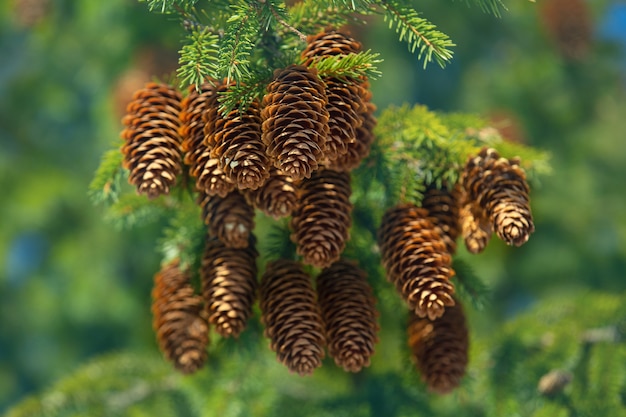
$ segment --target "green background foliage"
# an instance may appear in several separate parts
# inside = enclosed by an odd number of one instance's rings
[[[564,60],[541,23],[538,3],[511,0],[498,19],[475,5],[492,7],[497,1],[411,3],[455,43],[453,59],[442,69],[432,64],[425,68],[381,18],[368,17],[371,25],[354,27],[354,35],[383,60],[377,66],[382,76],[371,83],[379,116],[387,107],[420,104],[436,112],[469,112],[487,116],[508,115],[525,144],[550,153],[552,174],[533,177],[531,197],[536,231],[522,248],[511,248],[494,239],[483,255],[472,256],[461,249],[458,259],[486,284],[489,293],[480,311],[466,303],[472,342],[468,374],[458,391],[444,398],[428,393],[409,359],[401,302],[385,280],[373,280],[381,316],[381,340],[370,368],[357,375],[346,374],[329,360],[310,379],[291,374],[275,360],[256,318],[238,341],[223,341],[214,335],[207,367],[192,377],[177,375],[158,353],[150,320],[150,288],[160,261],[161,227],[171,219],[170,206],[146,219],[120,216],[135,228],[125,232],[88,198],[89,183],[104,151],[119,145],[123,102],[152,75],[168,80],[177,68],[178,52],[185,37],[178,20],[171,16],[147,13],[148,5],[129,0],[112,0],[105,2],[40,1],[48,7],[39,21],[25,20],[22,1],[12,0],[0,4],[0,185],[3,192],[0,207],[0,409],[12,416],[51,415],[73,416],[158,415],[205,416],[281,415],[348,416],[620,416],[626,411],[625,329],[626,215],[623,191],[626,119],[624,48],[603,34],[613,1],[588,2],[594,27],[592,48],[583,61]],[[571,372],[574,377],[563,393],[547,398],[536,392],[539,378],[555,368]],[[371,227],[374,213],[356,211],[356,227]],[[121,213],[142,203],[132,195],[115,207]],[[614,336],[589,342],[584,336],[594,329]],[[366,257],[362,265],[375,270],[376,257]],[[362,242],[351,242],[356,254]],[[357,191],[354,198],[368,200]]]

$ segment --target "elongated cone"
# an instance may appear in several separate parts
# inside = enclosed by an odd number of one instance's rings
[[[255,100],[247,110],[241,111],[237,108],[230,111],[226,116],[218,118],[216,122],[215,134],[213,138],[215,145],[212,150],[211,155],[219,161],[219,165],[229,179],[235,183],[239,189],[257,189],[265,182],[269,175],[270,161],[266,153],[266,147],[261,137],[261,123],[259,103]]]
[[[271,349],[277,353],[278,360],[289,368],[292,372],[296,372],[300,375],[309,375],[322,364],[322,360],[324,356],[325,340],[323,323],[316,297],[310,278],[298,262],[287,260],[278,260],[269,263],[261,280],[260,289],[260,306],[262,314],[261,320],[265,327],[265,336],[269,338]]]
[[[411,313],[408,329],[408,341],[412,354],[422,378],[431,390],[440,394],[446,394],[458,387],[466,371],[468,359],[469,336],[464,312],[460,304],[457,300],[454,306],[447,308],[443,316],[435,320],[423,318]]]
[[[321,268],[326,267],[338,260],[349,237],[349,230],[351,226],[351,218],[352,204],[350,200],[351,191],[349,174],[324,169],[315,172],[311,178],[302,182],[300,186],[301,197],[290,224],[292,231],[291,239],[297,246],[297,253],[302,256],[305,263]]]
[[[427,210],[429,219],[433,224],[445,242],[448,253],[453,254],[456,252],[456,240],[461,231],[460,224],[460,200],[461,196],[460,187],[456,186],[450,190],[444,186],[441,189],[431,184],[425,191],[422,201],[422,207]]]
[[[258,254],[255,248],[255,241],[254,236],[250,234],[250,242],[247,248],[242,249],[228,248],[218,238],[208,238],[206,244],[202,259],[201,275],[203,296],[205,301],[205,309],[210,324],[214,325],[217,332],[224,337],[237,337],[245,327],[249,318],[252,314],[253,305],[256,299],[258,286],[256,278],[257,274],[256,259]]]
[[[263,121],[262,126],[262,138],[267,148],[267,154],[274,159],[274,165],[295,181],[310,177],[312,172],[316,170],[322,158],[329,132],[328,122],[329,114],[326,108],[327,99],[323,82],[318,78],[316,70],[311,70],[303,66],[293,65],[275,72],[274,80],[267,86],[267,94],[263,97],[261,117]]]
[[[187,271],[181,270],[177,259],[162,268],[154,277],[154,288],[152,292],[152,299],[153,327],[157,334],[158,343],[161,350],[168,360],[172,361],[175,367],[183,373],[193,373],[203,366],[207,357],[206,349],[209,341],[208,325],[203,311],[202,298],[195,293],[189,282],[190,277]]]
[[[444,242],[434,226],[428,219],[428,212],[411,204],[402,204],[388,210],[383,217],[378,235],[378,243],[381,251],[382,261],[387,273],[387,279],[393,283],[411,310],[421,317],[427,317],[433,320],[442,316],[446,308],[454,305],[454,287],[450,280],[454,273],[451,264],[451,257],[447,250]]]
[[[317,290],[319,303],[326,327],[326,334],[329,356],[333,357],[337,365],[350,372],[359,372],[362,368],[370,365],[370,359],[374,352],[379,327],[377,322],[378,312],[375,307],[376,301],[373,295],[372,290],[367,281],[365,272],[358,267],[355,262],[342,259],[322,271],[317,278]]]
[[[482,252],[486,247],[492,235],[492,229],[491,224],[484,210],[476,204],[472,202],[467,202],[461,208],[460,213],[461,229],[465,245],[469,252],[476,254]]]
[[[297,188],[292,179],[284,174],[278,169],[272,166],[269,177],[263,185],[255,190],[245,190],[244,193],[249,203],[269,216],[277,219],[290,216],[296,207],[298,198]]]
[[[124,165],[130,172],[128,182],[137,188],[138,193],[147,195],[150,199],[169,193],[170,189],[175,185],[177,176],[182,172],[182,153],[181,144],[182,140],[179,134],[180,121],[179,116],[181,105],[181,94],[171,86],[150,82],[142,89],[135,92],[133,99],[127,107],[127,113],[122,120],[125,127],[121,134],[125,142],[121,149],[124,156]]]
[[[202,209],[202,215],[205,223],[209,228],[209,234],[223,242],[225,246],[233,248],[247,248],[250,235],[254,227],[254,210],[246,201],[244,196],[239,191],[233,191],[223,198],[217,196],[199,195],[198,202]]]
[[[475,203],[484,210],[491,223],[493,229],[498,237],[509,245],[519,246],[526,242],[534,229],[533,221],[529,203],[529,189],[524,170],[519,166],[520,161],[516,158],[512,159],[501,158],[496,150],[484,147],[477,156],[469,158],[461,177],[462,184],[467,193],[467,201]]]
[[[190,86],[188,96],[183,99],[180,115],[181,124],[180,133],[183,140],[182,147],[185,154],[184,161],[189,167],[189,173],[196,181],[196,189],[203,193],[208,195],[224,197],[235,188],[235,183],[229,179],[219,167],[218,159],[211,157],[211,149],[205,141],[205,122],[209,113],[217,115],[217,108],[219,104],[216,98],[219,83],[204,83],[197,90],[195,86]],[[209,109],[213,106],[213,112]]]

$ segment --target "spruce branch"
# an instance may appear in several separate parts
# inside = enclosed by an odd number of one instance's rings
[[[183,204],[171,219],[167,227],[164,229],[162,238],[158,241],[158,246],[162,255],[163,262],[168,262],[175,259],[180,259],[181,266],[185,268],[189,267],[194,271],[199,270],[200,259],[207,233],[206,226],[203,224],[199,206],[195,204]]]
[[[260,23],[258,19],[257,9],[254,4],[245,2],[240,2],[233,7],[234,13],[227,21],[227,26],[219,50],[218,68],[222,78],[226,78],[228,83],[234,79],[238,81],[244,77],[250,74],[250,56],[255,45],[258,34],[260,30]]]
[[[289,23],[303,32],[309,34],[316,33],[325,28],[330,27],[340,27],[350,23],[359,24],[364,24],[363,20],[358,18],[354,10],[339,6],[336,1],[330,0],[304,0],[291,7],[289,11]],[[360,14],[370,14],[373,9],[359,11]]]
[[[287,29],[297,35],[302,42],[306,42],[306,35],[305,35],[289,23],[287,21],[288,15],[284,7],[280,4],[272,0],[260,0],[261,8],[261,25],[265,31],[268,31],[273,20],[274,20]]]
[[[458,292],[462,299],[470,301],[473,306],[478,310],[483,310],[489,301],[490,293],[489,287],[478,277],[473,269],[467,261],[459,258],[454,258],[452,266],[456,273],[455,277],[453,278]]]
[[[205,29],[192,31],[187,37],[187,43],[180,51],[179,66],[177,73],[182,86],[193,85],[197,87],[207,80],[216,79],[219,77],[217,56],[219,48],[218,44],[219,40],[219,35],[211,33],[208,29],[204,28]]]
[[[506,7],[501,0],[471,0],[472,4],[473,3],[478,6],[484,11],[492,14],[497,17],[501,17],[501,9],[506,10]],[[470,0],[465,0],[468,4]]]
[[[191,10],[197,1],[198,0],[140,0],[140,2],[147,2],[150,11],[164,14],[179,13],[181,9],[184,10]]]
[[[437,30],[435,25],[420,16],[418,12],[411,8],[403,6],[401,2],[394,0],[381,0],[379,3],[385,11],[385,20],[389,22],[389,28],[392,29],[395,25],[395,31],[399,36],[399,40],[407,43],[410,51],[413,53],[418,50],[418,59],[423,61],[425,67],[434,59],[442,68],[452,58],[453,52],[448,48],[456,46],[447,35]]]
[[[346,55],[339,55],[322,57],[314,62],[312,66],[316,68],[320,77],[333,77],[341,79],[357,79],[364,76],[370,79],[377,79],[382,75],[375,65],[382,62],[378,53],[373,53],[369,50],[364,52],[354,53]]]
[[[122,167],[123,155],[119,149],[111,149],[104,154],[91,182],[88,189],[89,196],[94,203],[99,204],[106,202],[112,203],[118,200],[121,186],[125,172]]]
[[[162,196],[152,200],[149,199],[144,196],[133,193],[124,193],[108,208],[106,219],[112,222],[115,227],[122,230],[154,222],[176,208],[177,204],[170,196]]]

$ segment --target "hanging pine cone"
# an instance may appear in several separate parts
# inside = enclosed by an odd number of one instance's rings
[[[459,215],[460,209],[460,187],[456,186],[449,190],[444,186],[440,189],[431,184],[425,191],[422,201],[422,206],[428,213],[428,217],[431,222],[436,228],[446,245],[447,250],[452,256],[456,251],[456,240],[460,233],[460,219]]]
[[[209,330],[203,311],[202,298],[195,293],[189,282],[189,274],[181,269],[177,259],[162,268],[154,277],[154,288],[152,292],[153,304],[152,302],[153,326],[156,333],[160,349],[165,355],[167,359],[173,362],[175,367],[185,373],[192,373],[202,367],[207,357],[206,347],[209,341]]]
[[[224,118],[218,118],[213,139],[216,145],[212,150],[211,156],[218,159],[221,168],[229,179],[238,185],[238,189],[257,189],[265,182],[269,175],[270,162],[266,154],[266,147],[261,138],[261,121],[258,101],[254,101],[246,111],[241,111],[237,108],[232,110]]]
[[[224,337],[238,337],[252,314],[252,309],[258,287],[256,278],[257,274],[256,259],[258,254],[255,248],[255,237],[251,234],[248,247],[244,249],[227,248],[218,238],[208,238],[202,259],[201,275],[203,296],[205,301],[205,310],[208,316],[209,323],[215,326],[217,332]]]
[[[403,204],[389,209],[383,217],[379,231],[378,239],[383,265],[387,272],[387,277],[396,287],[398,291],[411,309],[420,317],[428,317],[433,320],[441,316],[445,308],[454,305],[453,293],[455,288],[449,279],[455,274],[451,266],[451,257],[447,250],[444,242],[432,223],[428,219],[427,211],[410,204]]]
[[[271,340],[270,348],[277,353],[279,361],[288,367],[292,372],[296,372],[301,375],[309,375],[322,364],[321,360],[324,356],[325,341],[323,323],[310,278],[298,262],[286,260],[278,260],[269,263],[261,280],[260,289],[260,306],[262,314],[261,320],[265,327],[265,336]]]
[[[349,199],[351,194],[350,179],[349,174],[324,169],[314,173],[312,177],[301,183],[301,198],[291,221],[292,234],[291,239],[297,246],[297,253],[302,256],[305,263],[321,268],[329,266],[339,258],[349,237],[349,229],[351,225],[351,217],[352,205]]]
[[[408,342],[414,359],[424,381],[432,391],[442,394],[449,393],[460,384],[461,380],[465,374],[468,361],[468,353],[469,337],[464,312],[458,300],[455,305],[446,309],[443,316],[433,321],[411,314],[408,329]]]
[[[271,167],[269,177],[263,185],[256,190],[246,190],[245,195],[251,205],[268,215],[276,219],[286,217],[291,215],[296,206],[298,197],[296,187],[291,178],[285,175],[278,168]]]
[[[129,183],[136,186],[138,192],[152,198],[169,193],[171,187],[175,185],[177,176],[182,172],[181,138],[178,132],[180,125],[179,114],[181,106],[181,94],[172,87],[164,84],[148,83],[145,87],[134,94],[133,101],[127,106],[127,114],[122,121],[126,128],[120,133],[125,142],[121,150],[124,155],[124,166],[130,171],[129,178]]]
[[[313,65],[320,57],[329,56],[345,55],[362,51],[362,44],[346,34],[336,30],[328,30],[307,37],[307,46],[301,54],[301,56],[305,61],[304,65],[309,66]]]
[[[209,235],[216,237],[228,247],[233,248],[246,248],[248,245],[249,237],[254,227],[254,210],[246,201],[243,195],[237,191],[233,191],[223,198],[216,196],[212,196],[200,194],[198,203],[202,208],[202,214],[204,221],[209,227]]]
[[[208,195],[224,197],[236,188],[234,182],[225,176],[224,172],[219,168],[217,159],[211,158],[211,150],[205,142],[205,115],[212,112],[208,109],[212,106],[216,115],[219,104],[216,97],[219,84],[204,83],[197,90],[195,85],[189,87],[189,95],[183,99],[180,115],[181,125],[180,133],[183,140],[182,147],[185,154],[184,161],[189,167],[189,175],[196,179],[196,189],[203,193]]]
[[[319,79],[315,70],[310,70],[303,66],[292,65],[280,71],[276,71],[274,79],[267,87],[267,94],[263,97],[262,121],[262,138],[267,147],[267,153],[274,161],[275,166],[296,181],[310,177],[311,173],[316,170],[322,157],[329,131],[328,123],[329,115],[325,107],[327,99],[323,82]]]
[[[377,322],[378,313],[375,306],[376,301],[373,296],[372,290],[367,281],[365,273],[353,262],[345,260],[340,260],[324,270],[317,278],[317,290],[319,303],[324,321],[326,325],[326,334],[329,355],[334,358],[336,364],[348,372],[359,372],[362,368],[370,365],[370,359],[374,352],[374,347],[378,340],[377,334],[379,329]]]
[[[468,251],[475,254],[482,252],[486,247],[492,235],[492,229],[491,224],[484,210],[476,204],[472,202],[468,202],[463,205],[460,211],[460,217],[461,229],[465,244]]]
[[[467,193],[468,201],[475,202],[484,210],[490,221],[493,229],[499,238],[509,245],[520,246],[528,240],[529,236],[534,230],[534,226],[529,204],[529,189],[524,171],[519,165],[519,159],[511,159],[501,158],[496,150],[484,147],[477,156],[469,158],[461,178],[462,183]]]
[[[593,27],[591,19],[591,14],[585,0],[546,0],[540,9],[541,16],[545,29],[563,57],[570,60],[580,60],[585,58],[588,54],[592,40]]]
[[[369,155],[371,147],[375,139],[373,131],[377,121],[374,115],[377,106],[367,100],[365,103],[365,110],[358,114],[362,122],[355,130],[355,141],[347,144],[346,153],[335,160],[329,162],[327,166],[331,169],[339,171],[350,171],[358,167],[363,159]],[[372,97],[370,92],[368,97]]]

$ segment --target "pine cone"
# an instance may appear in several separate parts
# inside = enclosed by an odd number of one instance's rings
[[[254,227],[254,210],[246,201],[242,194],[237,191],[233,191],[223,198],[216,196],[212,196],[200,194],[198,202],[202,209],[202,214],[204,221],[209,227],[209,235],[216,237],[228,247],[233,248],[246,248],[248,245],[249,237]]]
[[[323,82],[319,79],[315,70],[310,70],[303,66],[292,65],[283,70],[276,72],[274,79],[267,87],[267,93],[263,99],[263,108],[261,114],[262,122],[262,138],[267,147],[267,153],[274,161],[274,165],[295,181],[310,177],[311,173],[316,170],[321,159],[329,132],[328,122],[330,118],[325,106],[327,99]]]
[[[329,355],[334,358],[336,364],[351,372],[359,372],[362,368],[370,365],[370,359],[374,352],[374,347],[378,340],[377,334],[379,329],[377,322],[378,313],[375,306],[376,301],[373,296],[372,290],[367,281],[365,273],[353,262],[345,260],[340,260],[328,268],[324,269],[317,279],[317,288],[319,303],[326,326],[326,336],[328,343]]]
[[[189,274],[181,269],[177,259],[162,268],[154,277],[154,288],[152,292],[152,299],[153,327],[157,335],[159,346],[167,359],[173,362],[175,367],[185,373],[193,373],[202,367],[207,357],[206,347],[209,341],[209,331],[205,316],[203,312],[202,298],[195,293],[189,282]]]
[[[305,263],[321,268],[329,266],[339,258],[345,247],[346,242],[349,238],[349,229],[351,225],[351,217],[352,205],[349,199],[351,194],[350,177],[348,173],[341,173],[329,170],[321,170],[314,173],[312,177],[301,183],[301,198],[291,221],[292,234],[291,239],[297,246],[297,253],[302,256]]]
[[[298,262],[286,260],[279,260],[268,263],[260,285],[260,306],[262,313],[261,321],[265,326],[265,336],[271,339],[270,348],[277,353],[278,359],[292,371],[302,375],[309,375],[322,364],[321,360],[324,356],[325,341],[323,323],[310,278]]]
[[[540,11],[543,24],[551,39],[556,45],[559,51],[564,58],[571,60],[580,60],[585,58],[588,54],[591,46],[593,29],[591,14],[585,1],[581,0],[547,0],[542,5]]]
[[[496,150],[484,147],[476,158],[469,158],[461,178],[463,186],[467,192],[468,201],[476,203],[484,210],[492,225],[493,229],[499,238],[509,245],[520,246],[528,240],[529,236],[534,230],[534,226],[529,204],[529,189],[523,169],[519,165],[519,159],[511,159],[501,158]]]
[[[432,224],[436,227],[438,232],[445,242],[448,253],[453,254],[456,252],[456,240],[460,232],[460,219],[459,215],[460,209],[460,187],[456,186],[450,191],[445,186],[440,189],[433,185],[427,186],[427,188],[422,200],[422,206],[428,213],[428,217]]]
[[[239,189],[257,189],[265,182],[269,175],[270,161],[266,154],[266,148],[261,138],[261,123],[259,105],[255,100],[247,110],[243,112],[238,109],[234,109],[226,116],[217,120],[214,137],[215,146],[212,150],[212,157],[217,158],[221,168],[229,179],[236,183]]]
[[[468,202],[461,207],[460,214],[460,218],[462,234],[464,239],[465,245],[469,252],[476,254],[482,252],[486,247],[492,235],[492,229],[491,224],[486,215],[485,211],[474,203]]]
[[[234,182],[225,176],[224,172],[219,168],[217,159],[211,158],[211,150],[205,142],[205,115],[212,112],[208,109],[213,105],[213,111],[217,116],[217,108],[219,104],[216,97],[219,84],[203,83],[198,91],[195,86],[189,86],[189,95],[183,99],[180,115],[181,125],[180,133],[183,140],[182,146],[185,153],[184,161],[189,167],[189,174],[196,179],[196,189],[203,193],[208,195],[224,197],[236,188]]]
[[[219,239],[213,238],[207,239],[206,246],[203,254],[201,271],[203,296],[205,301],[205,308],[209,322],[215,326],[218,333],[225,337],[233,336],[238,337],[252,314],[252,309],[258,287],[256,278],[257,274],[256,259],[258,254],[255,248],[254,236],[250,234],[250,241],[248,247],[244,249],[227,248]]]
[[[268,179],[261,187],[256,190],[245,190],[245,195],[249,203],[266,214],[276,219],[286,217],[291,215],[296,206],[298,197],[296,187],[291,178],[285,175],[278,169],[272,166]]]
[[[468,351],[469,339],[464,312],[458,300],[455,305],[446,309],[443,316],[433,321],[411,314],[408,330],[408,342],[414,359],[424,381],[432,391],[442,394],[449,393],[460,384],[461,380],[465,374],[468,361]]]
[[[342,55],[361,52],[362,48],[362,44],[348,35],[335,30],[328,31],[323,31],[315,35],[309,35],[307,38],[307,45],[301,55],[305,61],[304,65],[309,66],[313,65],[320,57]]]
[[[124,166],[130,171],[129,183],[136,186],[138,192],[152,198],[169,193],[171,187],[175,185],[177,176],[182,172],[182,154],[181,144],[182,140],[178,132],[180,125],[179,117],[181,96],[173,87],[164,84],[148,83],[145,88],[137,91],[134,95],[133,100],[127,107],[127,114],[122,121],[126,128],[120,133],[125,142],[121,150],[124,155]]]
[[[379,230],[378,239],[383,265],[387,272],[387,277],[396,287],[398,291],[411,309],[420,317],[428,317],[433,320],[441,316],[445,308],[454,305],[453,293],[454,289],[450,279],[454,274],[451,264],[451,257],[447,250],[444,242],[432,223],[428,219],[427,211],[410,204],[403,204],[387,210],[384,216]]]

